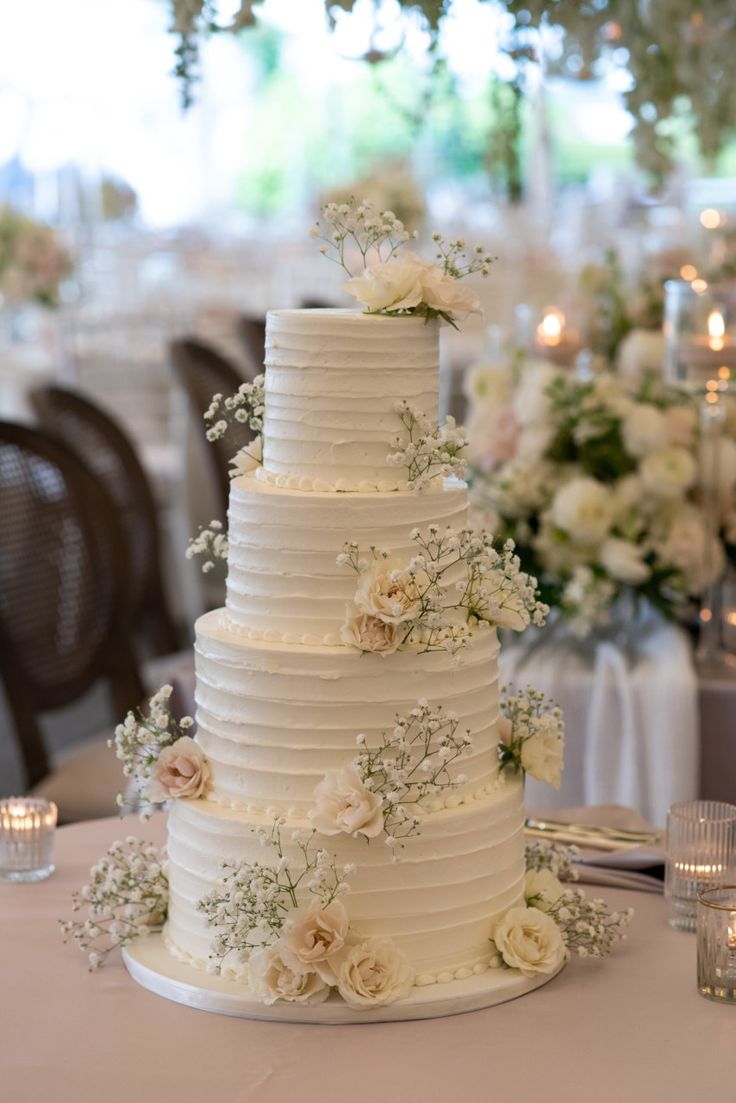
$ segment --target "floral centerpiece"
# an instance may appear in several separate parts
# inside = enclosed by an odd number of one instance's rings
[[[70,256],[51,227],[30,219],[6,205],[0,208],[0,304],[15,305],[31,302],[35,302],[47,307],[58,306],[59,285],[72,269]]]
[[[581,635],[610,622],[612,607],[625,594],[642,599],[672,618],[688,597],[701,592],[724,568],[723,544],[709,537],[695,488],[701,448],[697,409],[690,397],[652,377],[633,382],[605,372],[589,380],[574,379],[549,364],[528,361],[515,370],[500,365],[479,367],[467,377],[472,491],[476,507],[491,517],[496,531],[513,539],[524,567],[538,578],[543,599],[569,619],[574,631]],[[725,502],[736,480],[736,447],[725,437],[718,467]]]

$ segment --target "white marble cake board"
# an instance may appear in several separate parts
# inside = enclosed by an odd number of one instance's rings
[[[123,949],[124,962],[132,978],[143,987],[160,996],[197,1009],[243,1018],[311,1024],[355,1024],[428,1019],[474,1011],[512,1000],[534,990],[552,979],[555,974],[526,978],[517,971],[498,968],[461,980],[414,988],[408,997],[394,1004],[366,1011],[352,1010],[336,995],[321,1004],[307,1006],[281,1001],[268,1006],[257,1000],[242,986],[230,980],[198,970],[174,958],[166,948],[161,934],[154,934],[136,940]]]

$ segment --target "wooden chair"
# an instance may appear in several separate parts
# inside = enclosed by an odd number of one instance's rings
[[[170,344],[170,356],[174,373],[186,392],[192,412],[201,429],[202,437],[207,433],[204,415],[211,403],[213,395],[217,393],[227,396],[234,394],[244,380],[231,363],[208,345],[192,339],[174,340]],[[212,442],[205,442],[217,490],[220,520],[226,522],[230,481],[230,461],[236,453],[253,439],[253,433],[247,425],[234,424],[223,439]]]
[[[254,377],[264,372],[265,347],[265,333],[266,327],[265,318],[257,318],[241,314],[237,322],[237,332],[244,349],[254,368]]]
[[[142,702],[143,689],[130,644],[131,593],[126,541],[114,507],[100,484],[71,450],[43,431],[0,421],[0,670],[29,789],[57,803],[62,820],[94,818],[115,812],[114,795],[125,786],[119,763],[104,741],[112,734],[112,723],[104,738],[77,748],[66,760],[53,767],[39,725],[40,715],[78,700],[99,678],[109,680],[116,721]]]
[[[183,645],[182,635],[169,610],[161,571],[161,544],[157,508],[148,478],[126,433],[118,423],[98,406],[76,391],[48,385],[32,392],[31,402],[41,424],[73,450],[103,485],[115,507],[125,533],[130,571],[130,597],[134,633],[146,642],[149,655],[171,654]]]

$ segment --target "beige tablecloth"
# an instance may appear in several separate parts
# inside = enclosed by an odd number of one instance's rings
[[[114,839],[132,833],[158,841],[164,836],[162,816],[145,825],[112,819],[61,828],[56,837],[57,873],[46,882],[30,885],[0,885],[0,1099],[9,1103],[87,1103],[252,1103],[377,1103],[432,1103],[436,1101],[519,1103],[590,1103],[695,1103],[707,1099],[731,1100],[736,1092],[736,1008],[707,1002],[695,990],[695,937],[667,928],[661,896],[603,889],[612,906],[633,905],[637,911],[629,940],[603,963],[573,961],[559,977],[537,992],[489,1010],[426,1022],[335,1027],[259,1023],[200,1012],[164,1000],[136,986],[117,957],[96,974],[87,972],[84,958],[72,944],[63,945],[55,929],[57,918],[68,915],[71,890],[85,882],[88,869]]]

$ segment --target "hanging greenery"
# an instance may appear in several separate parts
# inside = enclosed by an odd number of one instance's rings
[[[637,162],[659,182],[671,170],[676,136],[689,124],[704,157],[711,162],[736,131],[736,66],[733,59],[736,31],[736,3],[732,0],[480,0],[506,10],[512,18],[505,39],[498,45],[514,61],[515,76],[509,81],[511,96],[495,88],[502,121],[493,140],[506,167],[509,192],[518,189],[520,118],[520,100],[525,93],[529,66],[543,65],[546,71],[580,80],[598,77],[608,65],[627,69],[632,83],[624,98],[634,121],[633,137]],[[176,74],[181,80],[183,106],[189,106],[197,74],[199,42],[209,34],[238,32],[255,24],[258,5],[252,0],[243,0],[229,23],[218,18],[218,0],[169,0],[172,6],[172,32],[178,36]],[[431,50],[437,51],[442,20],[451,8],[454,0],[397,0],[402,8],[419,14],[430,34]],[[325,0],[326,15],[333,27],[341,13],[351,13],[359,0]],[[371,44],[363,59],[378,64],[385,56]],[[382,2],[373,0],[377,17]]]

